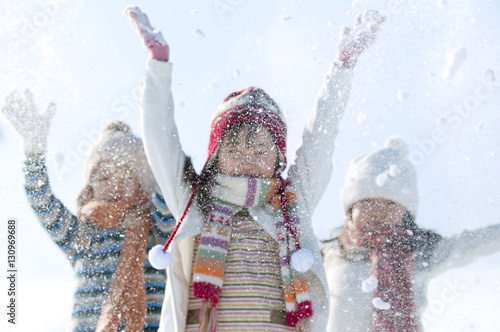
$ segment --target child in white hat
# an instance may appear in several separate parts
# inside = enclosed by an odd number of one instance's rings
[[[24,151],[26,155],[25,163],[26,192],[29,202],[40,222],[52,239],[63,251],[74,267],[76,283],[73,311],[73,331],[115,331],[125,329],[129,331],[154,331],[158,329],[165,287],[165,273],[152,268],[146,253],[155,245],[164,242],[173,228],[174,220],[157,189],[155,193],[155,182],[147,161],[141,139],[131,133],[130,128],[123,121],[109,124],[92,148],[86,161],[84,187],[78,199],[78,215],[72,214],[60,200],[54,196],[50,186],[46,165],[46,145],[50,121],[55,107],[52,103],[44,114],[40,114],[35,107],[32,94],[27,90],[23,96],[15,92],[7,97],[3,112],[23,140]]]
[[[351,163],[342,192],[342,201],[346,216],[346,221],[339,235],[330,241],[330,245],[323,249],[325,268],[329,285],[331,302],[328,327],[328,331],[421,331],[420,316],[426,305],[426,292],[429,279],[451,267],[458,267],[469,263],[480,256],[490,254],[500,250],[500,224],[473,231],[466,231],[447,239],[431,231],[419,228],[415,222],[419,201],[415,168],[408,160],[408,147],[402,139],[395,137],[388,140],[383,148],[360,156]]]
[[[188,158],[181,147],[174,117],[174,108],[170,90],[172,65],[169,61],[169,49],[158,30],[153,29],[146,16],[135,6],[125,10],[147,47],[151,57],[143,84],[143,126],[147,156],[167,202],[178,222],[171,237],[152,259],[160,268],[167,268],[168,281],[160,331],[301,331],[325,331],[328,314],[328,290],[318,245],[311,226],[311,216],[328,183],[332,166],[331,158],[340,121],[348,100],[352,69],[358,57],[374,39],[384,19],[375,12],[368,12],[359,17],[353,30],[344,29],[339,42],[337,63],[332,66],[303,134],[303,142],[285,180],[281,175],[286,166],[286,126],[283,114],[274,100],[261,89],[251,87],[231,94],[222,103],[211,120],[207,161],[200,175],[196,175]]]

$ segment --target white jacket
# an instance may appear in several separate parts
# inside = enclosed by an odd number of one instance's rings
[[[363,281],[370,277],[370,261],[365,259],[357,262],[346,261],[341,255],[338,244],[324,249],[324,263],[330,291],[330,311],[328,327],[328,332],[338,331],[361,332],[371,331],[373,305],[372,304],[373,294],[364,292],[361,285]],[[421,317],[427,305],[426,293],[429,280],[448,269],[467,265],[479,257],[495,253],[500,250],[500,224],[487,227],[472,231],[465,231],[449,238],[443,238],[438,243],[428,263],[415,260],[415,285],[414,289],[416,297],[419,317]]]
[[[332,65],[310,117],[304,129],[302,143],[297,151],[296,159],[289,169],[288,178],[294,185],[299,198],[302,242],[302,247],[307,248],[313,253],[316,259],[312,268],[308,273],[313,301],[314,314],[306,328],[311,331],[325,331],[328,318],[328,293],[327,284],[318,244],[311,226],[311,219],[313,212],[326,189],[332,169],[332,157],[339,126],[349,95],[352,70]],[[144,143],[148,160],[168,206],[174,217],[178,219],[185,208],[192,189],[184,180],[183,173],[186,156],[180,145],[178,132],[174,120],[174,110],[171,92],[171,81],[172,63],[149,60],[142,88],[143,97],[142,116]],[[172,262],[167,271],[167,285],[159,331],[184,331],[188,306],[188,294],[191,272],[194,240],[193,236],[200,233],[204,222],[204,216],[198,208],[192,206],[185,218],[169,250],[172,255]],[[249,208],[249,212],[257,221],[273,238],[277,239],[272,211],[265,207]]]

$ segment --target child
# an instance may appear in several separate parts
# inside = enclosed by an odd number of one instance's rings
[[[152,28],[146,16],[137,7],[125,10],[151,54],[143,86],[143,126],[146,152],[168,205],[179,222],[165,247],[170,250],[171,263],[167,271],[168,279],[160,331],[294,331],[304,328],[310,331],[323,331],[326,327],[328,308],[327,285],[318,247],[311,225],[312,214],[327,185],[331,170],[331,157],[340,121],[348,99],[352,69],[358,56],[373,40],[383,20],[376,12],[369,12],[359,18],[354,30],[345,29],[341,36],[338,63],[332,66],[303,135],[303,142],[285,181],[281,175],[286,166],[286,126],[279,106],[262,89],[250,88],[230,94],[212,117],[207,161],[199,177],[181,148],[175,123],[170,88],[172,64],[168,62],[169,50],[160,33]]]
[[[156,331],[159,323],[165,285],[165,273],[152,268],[147,259],[147,253],[154,245],[165,241],[171,231],[174,221],[159,192],[151,199],[155,187],[154,178],[148,165],[141,140],[130,132],[130,128],[122,122],[116,122],[109,125],[91,151],[86,163],[85,180],[86,186],[78,198],[79,216],[73,215],[52,193],[45,164],[46,142],[50,121],[54,108],[52,103],[44,114],[37,113],[30,91],[26,91],[25,97],[13,92],[7,99],[3,112],[22,138],[26,155],[25,165],[26,191],[28,199],[41,224],[47,231],[53,240],[64,252],[75,269],[76,286],[73,311],[74,331],[112,331],[123,330],[124,326],[126,331]]]
[[[324,263],[329,285],[331,302],[328,331],[421,331],[420,316],[425,309],[427,285],[430,279],[452,267],[464,266],[477,258],[500,250],[500,224],[473,231],[466,231],[447,239],[433,232],[419,228],[415,222],[419,200],[415,169],[407,158],[408,148],[401,138],[390,138],[383,148],[363,155],[354,160],[349,169],[342,195],[342,201],[346,215],[346,221],[338,237],[332,240],[333,244],[324,249]]]

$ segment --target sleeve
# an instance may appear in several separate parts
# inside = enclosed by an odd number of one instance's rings
[[[348,101],[351,87],[352,69],[332,64],[320,91],[310,116],[303,130],[302,141],[297,150],[295,159],[289,170],[289,179],[294,185],[297,191],[302,193],[309,213],[313,212],[326,189],[330,179],[332,170],[332,157],[335,147],[335,141],[338,133],[341,120]]]
[[[27,155],[25,161],[24,174],[25,172],[25,189],[29,203],[38,218],[41,225],[48,233],[54,242],[62,249],[73,264],[75,257],[75,238],[77,231],[79,222],[77,217],[70,212],[52,193],[45,163],[45,157],[39,153],[35,155]]]
[[[151,226],[154,233],[158,235],[159,240],[163,243],[167,240],[175,225],[175,220],[169,210],[162,195],[158,185],[156,185],[155,190],[153,194],[152,201],[152,221]]]
[[[172,63],[154,60],[147,60],[146,74],[141,85],[142,97],[142,127],[145,151],[152,170],[166,203],[174,217],[178,218],[183,211],[184,205],[191,190],[183,174],[186,156],[181,147],[177,128],[174,121],[174,107],[171,90],[171,83]]]
[[[432,271],[434,275],[444,272],[449,269],[464,266],[471,263],[480,257],[490,255],[500,251],[500,224],[490,225],[490,226],[470,231],[466,230],[449,238],[443,238],[437,246],[431,259]]]

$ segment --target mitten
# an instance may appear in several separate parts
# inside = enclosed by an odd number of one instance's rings
[[[336,46],[337,52],[337,60],[343,65],[350,68],[354,67],[360,54],[362,54],[374,41],[382,26],[385,21],[385,17],[380,14],[376,11],[368,10],[363,13],[358,15],[355,21],[355,26],[351,29],[345,26],[341,29],[339,41]]]
[[[7,119],[21,137],[23,141],[24,150],[26,154],[40,154],[46,152],[46,147],[48,132],[50,126],[50,122],[55,110],[55,103],[50,103],[43,114],[39,112],[34,104],[32,93],[27,89],[23,95],[16,91],[12,92],[6,99],[2,112]]]
[[[169,48],[159,29],[154,29],[151,24],[146,14],[137,7],[130,6],[125,9],[124,13],[130,20],[134,28],[147,48],[151,59],[166,61],[169,61]]]

